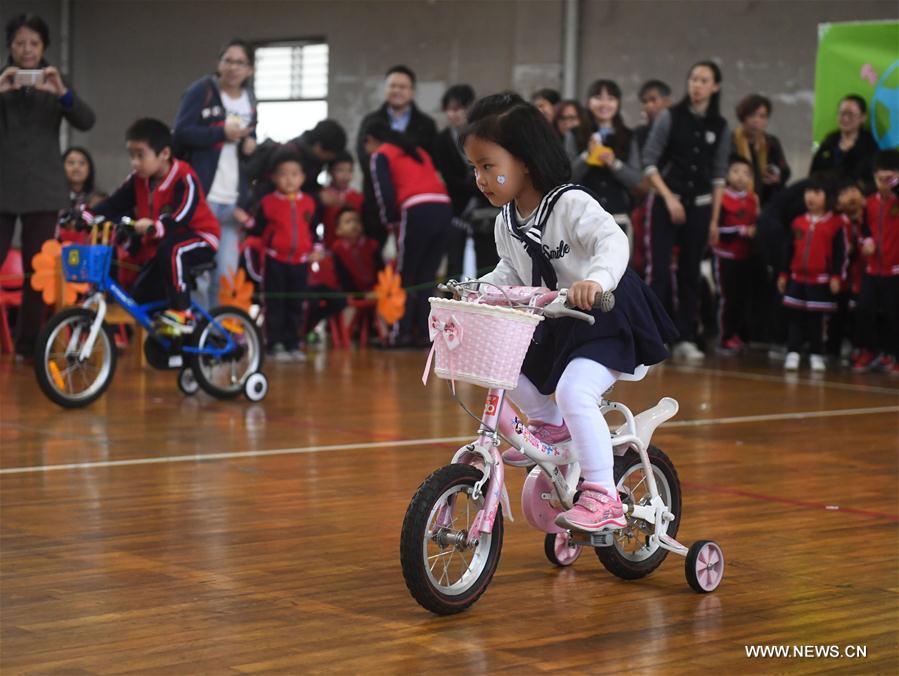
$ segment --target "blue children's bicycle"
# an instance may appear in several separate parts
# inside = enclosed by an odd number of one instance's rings
[[[232,398],[242,393],[251,401],[260,402],[268,392],[268,378],[260,371],[263,361],[262,341],[257,327],[249,315],[237,307],[221,306],[208,312],[194,303],[191,308],[197,320],[193,333],[173,338],[160,332],[157,316],[168,307],[164,300],[139,305],[110,275],[113,253],[109,238],[112,230],[116,236],[133,234],[132,220],[124,219],[116,224],[99,217],[91,223],[91,245],[70,245],[63,250],[63,273],[68,282],[89,282],[94,289],[80,306],[64,309],[53,316],[41,332],[36,345],[34,364],[38,382],[45,395],[56,404],[68,408],[87,406],[102,395],[112,380],[116,366],[116,352],[111,330],[104,322],[107,311],[107,294],[148,331],[143,347],[148,363],[156,369],[179,369],[178,386],[186,395],[193,395],[200,389],[219,399]],[[188,270],[191,285],[199,273],[213,266],[209,264]]]

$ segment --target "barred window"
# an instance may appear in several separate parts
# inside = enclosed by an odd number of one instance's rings
[[[257,100],[257,112],[258,116],[257,137],[261,140],[269,138],[279,142],[284,142],[294,138],[328,116],[327,102],[329,49],[327,43],[319,40],[299,40],[267,43],[256,46],[255,58],[254,90]]]

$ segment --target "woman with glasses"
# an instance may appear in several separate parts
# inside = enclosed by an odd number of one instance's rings
[[[221,236],[217,256],[217,269],[209,286],[207,297],[198,299],[212,307],[218,304],[219,277],[233,275],[238,265],[240,237],[243,225],[248,219],[247,209],[250,196],[244,161],[255,152],[256,102],[251,87],[247,86],[253,73],[254,49],[243,40],[234,39],[227,44],[220,54],[216,73],[205,76],[191,85],[184,93],[175,122],[174,137],[177,156],[188,160],[198,175],[210,207],[221,224]]]
[[[867,106],[863,97],[851,93],[841,100],[838,111],[838,129],[829,134],[823,141],[814,155],[809,173],[825,172],[837,177],[847,177],[859,183],[866,195],[874,192],[873,171],[874,158],[878,150],[877,144],[871,133],[864,128],[867,117]]]

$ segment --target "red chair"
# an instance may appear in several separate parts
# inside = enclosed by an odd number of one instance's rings
[[[20,308],[22,303],[22,291],[25,281],[21,252],[19,249],[10,249],[0,269],[0,352],[13,353],[14,347],[7,308]]]
[[[387,333],[376,312],[377,300],[365,298],[350,298],[347,305],[355,311],[349,326],[346,331],[346,340],[348,344],[357,329],[359,332],[359,348],[364,350],[367,346],[369,335],[369,326],[374,326],[383,345],[387,344]]]

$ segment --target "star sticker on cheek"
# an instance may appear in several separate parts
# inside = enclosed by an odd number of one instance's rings
[[[501,185],[505,184],[506,180],[506,176],[504,175],[499,175],[497,178],[497,182]]]

